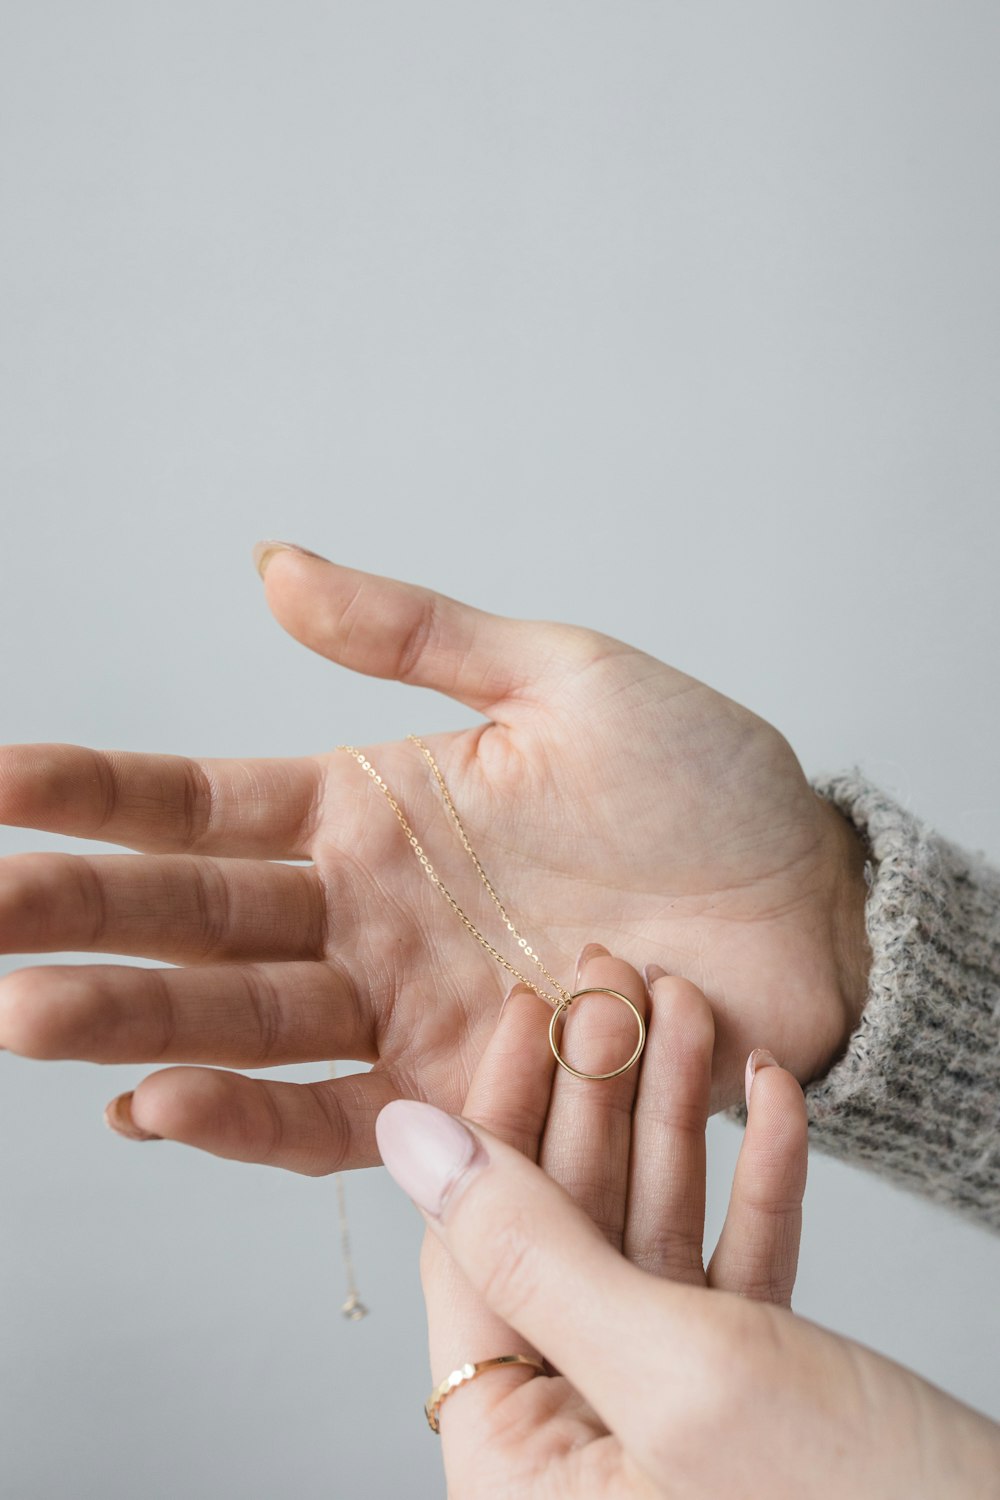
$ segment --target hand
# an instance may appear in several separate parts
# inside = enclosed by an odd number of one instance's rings
[[[535,1376],[522,1367],[485,1372],[444,1399],[438,1415],[450,1500],[659,1497],[681,1500],[886,1499],[983,1500],[1000,1495],[1000,1428],[884,1358],[794,1316],[787,1308],[795,1273],[806,1160],[806,1120],[801,1090],[790,1074],[776,1066],[758,1067],[750,1088],[749,1117],[722,1236],[706,1273],[702,1269],[706,1124],[713,1036],[711,1009],[695,985],[666,975],[653,984],[648,1046],[640,1070],[608,1084],[582,1083],[555,1069],[545,1041],[545,1005],[528,991],[512,994],[474,1077],[461,1123],[423,1103],[396,1101],[377,1120],[378,1137],[387,1168],[418,1204],[429,1227],[421,1261],[435,1383],[460,1366],[510,1352],[545,1358],[549,1373]],[[588,966],[587,983],[615,985],[641,1004],[642,982],[629,967],[606,955]],[[606,1019],[583,1008],[572,1024],[600,1032]]]
[[[7,823],[118,843],[142,855],[17,854],[4,860],[0,945],[6,952],[91,951],[165,960],[178,968],[50,965],[17,971],[0,981],[0,1045],[29,1057],[215,1065],[160,1070],[115,1104],[110,1121],[130,1133],[172,1138],[219,1154],[317,1174],[376,1161],[373,1120],[384,1102],[403,1094],[457,1110],[493,1025],[506,978],[428,883],[390,809],[354,760],[336,750],[292,760],[205,760],[30,744],[0,751],[0,818]],[[787,741],[760,718],[692,678],[612,639],[578,627],[503,619],[431,593],[282,547],[265,557],[267,600],[281,624],[307,646],[353,670],[433,688],[482,712],[485,724],[428,739],[486,871],[552,972],[569,977],[577,948],[594,932],[628,958],[652,957],[708,994],[716,1017],[713,1108],[739,1100],[745,1053],[763,1038],[802,1081],[824,1072],[844,1045],[864,1000],[867,970],[862,849],[845,819],[811,790]],[[406,741],[369,749],[433,859],[473,906],[495,916],[445,814],[422,756]],[[330,1058],[373,1062],[371,1073],[310,1086],[249,1079],[225,1070]]]

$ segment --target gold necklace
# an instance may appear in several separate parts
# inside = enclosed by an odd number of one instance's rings
[[[504,924],[523,952],[541,971],[557,993],[554,997],[510,963],[473,923],[437,874],[388,786],[364,752],[351,745],[336,746],[353,757],[385,797],[396,816],[420,865],[468,930],[502,967],[554,1007],[548,1031],[549,1044],[558,1064],[575,1078],[591,1081],[603,1081],[620,1076],[633,1066],[643,1051],[646,1038],[645,1022],[639,1010],[629,998],[619,991],[603,987],[590,987],[570,993],[549,971],[536,952],[517,931],[471,844],[437,763],[428,747],[418,736],[411,734],[406,737],[418,747],[425,758],[438,785],[444,804],[457,832]],[[620,1067],[604,1073],[588,1073],[572,1067],[561,1054],[556,1039],[557,1023],[573,1002],[590,994],[606,994],[623,1002],[633,1014],[638,1026],[638,1041],[629,1059]],[[351,1256],[341,1176],[337,1173],[342,1247],[349,1285],[347,1298],[341,1309],[345,1316],[354,1321],[364,1317],[367,1311],[357,1292]],[[335,1076],[335,1064],[331,1064],[331,1076]]]

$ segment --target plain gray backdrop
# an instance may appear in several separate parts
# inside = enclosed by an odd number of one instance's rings
[[[1000,17],[994,4],[840,0],[835,4],[378,0],[289,2],[8,0],[0,9],[2,161],[2,738],[213,755],[301,753],[474,723],[473,715],[432,694],[352,676],[294,644],[270,618],[249,553],[258,536],[286,536],[352,565],[421,582],[502,613],[579,621],[636,643],[750,706],[784,730],[809,774],[854,764],[951,837],[1000,859],[997,745],[1000,338],[997,149],[1000,138]],[[217,1160],[171,1144],[134,1146],[105,1130],[102,1105],[149,1070],[0,1058],[0,1494],[13,1500],[206,1497],[442,1497],[439,1451],[420,1411],[428,1383],[415,1211],[379,1168],[347,1184],[368,1322],[344,1324],[333,1183]],[[862,1339],[999,1418],[997,1239],[863,1173],[813,1156],[797,1300],[800,1313]],[[740,1131],[723,1120],[711,1125],[711,1229],[718,1228]],[[3,829],[2,851],[86,847],[68,839]]]

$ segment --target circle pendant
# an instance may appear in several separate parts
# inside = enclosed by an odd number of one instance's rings
[[[562,1068],[576,1078],[595,1081],[612,1079],[625,1073],[635,1064],[643,1051],[646,1039],[646,1028],[644,1020],[636,1005],[624,994],[616,990],[603,987],[590,987],[573,993],[568,1000],[561,1000],[553,1012],[549,1027],[549,1043],[556,1060]],[[638,1026],[638,1041],[632,1054],[624,1064],[606,1073],[589,1073],[578,1070],[571,1066],[560,1053],[556,1040],[556,1027],[560,1016],[569,1006],[571,1002],[590,994],[605,994],[621,1000],[632,1011]]]

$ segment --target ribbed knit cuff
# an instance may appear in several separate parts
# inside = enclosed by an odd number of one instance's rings
[[[805,1087],[811,1143],[834,1156],[862,1165],[1000,1231],[1000,870],[934,832],[855,769],[811,779],[814,790],[839,809],[857,830],[869,853],[866,925],[873,958],[865,1008],[844,1054],[825,1075]]]

